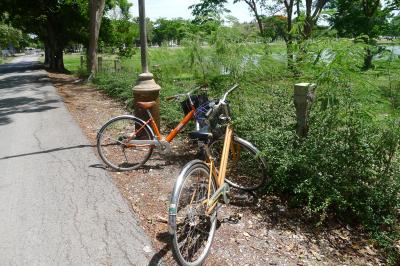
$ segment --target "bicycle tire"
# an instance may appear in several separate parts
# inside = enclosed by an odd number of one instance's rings
[[[175,184],[171,199],[171,204],[169,210],[169,224],[170,232],[173,236],[173,243],[172,247],[173,253],[180,265],[187,266],[195,266],[202,265],[210,250],[216,228],[217,220],[217,209],[210,215],[206,215],[204,200],[207,199],[208,184],[210,169],[203,161],[195,160],[188,163],[181,172]],[[216,184],[214,178],[212,178],[210,196],[216,191]],[[186,201],[190,203],[185,205]]]
[[[237,147],[236,151],[240,151],[237,156],[238,160],[232,160],[233,154],[232,147],[230,150],[227,171],[225,181],[231,186],[246,191],[254,191],[264,186],[268,178],[265,160],[261,155],[259,150],[249,142],[235,135],[233,139],[234,147]],[[213,141],[209,145],[210,151],[215,161],[216,168],[218,169],[219,165],[219,159],[221,155],[224,142],[224,136]]]
[[[154,136],[153,132],[149,126],[145,124],[142,120],[134,116],[128,115],[121,115],[123,116],[118,116],[111,119],[102,126],[97,135],[97,149],[100,156],[106,165],[118,171],[128,171],[137,169],[145,164],[152,154],[153,148],[151,145],[139,147],[128,147],[122,142],[126,139],[136,130],[143,127],[139,134],[131,139],[149,140],[153,140]]]

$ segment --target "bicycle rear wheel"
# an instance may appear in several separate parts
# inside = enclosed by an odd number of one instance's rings
[[[239,137],[234,136],[230,149],[227,170],[225,181],[233,187],[247,191],[254,191],[261,187],[266,183],[267,179],[266,164],[258,149],[249,142]],[[222,137],[212,142],[209,146],[212,156],[214,157],[216,169],[218,169],[225,138]]]
[[[185,266],[194,266],[201,265],[206,258],[210,250],[216,227],[217,219],[217,212],[215,208],[213,213],[209,215],[206,214],[206,203],[208,192],[210,169],[205,163],[199,160],[195,160],[188,163],[181,172],[175,184],[171,200],[169,212],[169,221],[170,231],[173,235],[173,252],[179,263]],[[211,178],[210,191],[211,196],[216,190],[215,178]]]
[[[154,140],[154,135],[150,128],[141,120],[133,116],[127,115],[123,116],[119,116],[112,119],[102,126],[97,136],[97,149],[101,158],[107,165],[116,170],[123,171],[133,170],[142,166],[150,157],[154,147],[151,145],[129,146],[127,142],[129,138],[132,140]]]

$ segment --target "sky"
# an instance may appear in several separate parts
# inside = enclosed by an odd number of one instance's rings
[[[197,0],[145,0],[146,8],[146,16],[155,21],[158,18],[176,18],[181,17],[185,19],[194,18],[191,16],[191,12],[188,7],[201,1]],[[240,22],[248,22],[252,20],[252,18],[248,9],[247,5],[242,2],[237,3],[233,5],[233,0],[229,0],[229,3],[226,7],[231,11],[230,15],[232,15],[239,19]],[[131,13],[135,16],[138,16],[138,0],[128,0],[134,4],[131,9]]]

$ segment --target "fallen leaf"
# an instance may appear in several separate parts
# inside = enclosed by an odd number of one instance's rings
[[[168,219],[164,217],[162,217],[158,215],[156,219],[158,223],[159,222],[164,223],[168,223]]]
[[[149,246],[144,246],[143,249],[144,252],[148,253],[152,252],[152,248]]]

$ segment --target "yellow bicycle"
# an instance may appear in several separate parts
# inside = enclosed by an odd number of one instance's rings
[[[205,153],[205,160],[194,160],[185,165],[178,177],[174,186],[169,207],[169,231],[173,238],[173,251],[175,256],[180,264],[190,266],[201,265],[206,258],[210,249],[216,228],[218,210],[221,206],[221,202],[227,204],[229,201],[228,194],[230,186],[246,190],[255,190],[264,185],[267,179],[265,162],[258,149],[248,142],[234,135],[230,117],[229,104],[226,98],[239,85],[235,85],[227,91],[221,99],[212,106],[206,115],[210,121],[217,121],[218,125],[211,123],[211,130],[225,128],[223,136],[215,140],[215,133],[201,132],[195,132],[192,137],[200,140],[203,144],[203,149]]]

